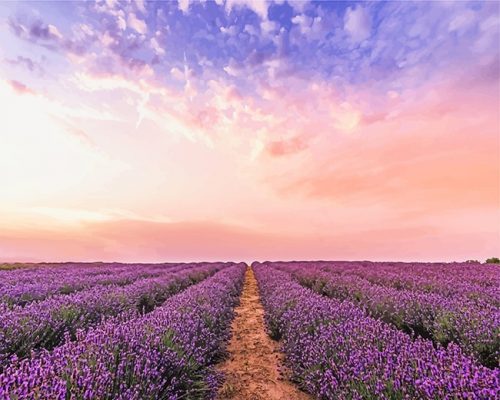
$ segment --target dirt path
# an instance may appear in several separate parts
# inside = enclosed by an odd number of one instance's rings
[[[232,324],[232,338],[228,346],[229,358],[218,367],[226,375],[225,383],[219,392],[218,399],[259,400],[307,400],[312,398],[299,390],[291,383],[281,377],[278,371],[278,367],[282,360],[282,355],[278,349],[278,344],[270,339],[265,331],[263,315],[264,311],[260,301],[257,283],[251,268],[249,267],[246,272],[244,285],[240,303],[236,310],[236,316]]]

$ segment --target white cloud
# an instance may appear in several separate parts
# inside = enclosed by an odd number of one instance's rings
[[[138,18],[132,11],[128,16],[128,25],[139,33],[142,34],[146,34],[147,30],[147,28],[146,24],[143,20]]]
[[[262,33],[264,34],[268,34],[278,29],[279,25],[275,22],[267,20],[263,20],[260,25]]]
[[[291,19],[292,24],[293,23],[301,26],[306,26],[306,27],[310,26],[312,18],[308,16],[303,14],[300,14],[295,16]]]
[[[366,39],[370,36],[371,30],[371,18],[367,9],[357,5],[355,9],[349,8],[344,17],[344,28],[349,34],[353,40],[358,42],[362,41]]]
[[[448,29],[450,32],[457,31],[465,30],[469,28],[475,21],[475,13],[471,10],[466,10],[456,15],[455,15],[453,19],[449,22]]]
[[[73,37],[77,40],[84,40],[88,37],[94,37],[95,33],[92,27],[86,24],[77,24],[79,25],[74,25],[72,28]]]
[[[268,8],[269,2],[266,0],[227,0],[225,6],[228,13],[235,7],[246,7],[253,11],[258,15],[259,15],[262,20],[267,20],[268,16]]]
[[[163,55],[165,54],[165,50],[160,46],[156,38],[155,39],[154,37],[150,39],[150,45],[151,47],[154,51],[156,55]]]
[[[497,15],[493,15],[488,18],[482,21],[480,25],[480,30],[484,32],[485,31],[489,31],[489,30],[493,31],[497,31],[500,27],[500,17]]]
[[[125,30],[127,26],[126,23],[125,19],[121,16],[118,16],[117,19],[117,24],[120,30]]]
[[[328,30],[324,28],[329,24],[325,24],[321,16],[313,17],[308,16],[304,14],[298,14],[291,19],[291,22],[297,26],[301,34],[305,36],[310,40],[321,39],[325,35]]]
[[[236,69],[230,65],[227,66],[222,69],[228,74],[231,76],[237,77],[238,76],[241,74],[241,71]]]
[[[238,66],[234,59],[231,59],[226,67],[223,68],[224,71],[228,74],[235,77],[240,76],[243,72],[244,70]]]
[[[175,79],[181,81],[185,80],[184,79],[184,72],[179,69],[175,67],[173,67],[170,71],[171,76]]]
[[[183,13],[187,14],[189,9],[190,4],[190,0],[178,0],[178,7]]]
[[[62,35],[57,28],[53,25],[49,24],[47,28],[49,33],[52,37],[55,37],[59,39],[62,39]]]
[[[309,3],[309,1],[307,0],[287,0],[287,2],[294,10],[296,12],[302,13],[305,9]]]
[[[135,0],[135,3],[138,10],[145,14],[146,12],[145,0]]]
[[[220,27],[220,30],[221,32],[230,36],[235,36],[238,32],[238,26],[236,25],[232,25],[228,27]]]
[[[298,25],[302,34],[307,34],[310,29],[313,19],[310,17],[304,14],[301,14],[294,16],[291,20],[292,23]]]
[[[244,28],[244,32],[249,33],[247,34],[258,36],[259,32],[258,29],[253,26],[254,25],[246,24]]]
[[[109,47],[111,45],[115,43],[115,39],[107,32],[105,32],[101,37],[101,42],[105,47]]]

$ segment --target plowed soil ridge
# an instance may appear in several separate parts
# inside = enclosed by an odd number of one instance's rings
[[[279,370],[283,357],[278,348],[278,344],[269,338],[265,330],[264,319],[264,311],[260,300],[257,283],[251,268],[249,267],[246,272],[243,290],[239,305],[235,310],[236,316],[232,324],[232,337],[228,347],[229,356],[227,360],[220,364],[218,369],[225,374],[225,381],[218,394],[218,400],[232,399],[245,400],[308,400],[312,398],[302,392],[290,382],[280,376]]]

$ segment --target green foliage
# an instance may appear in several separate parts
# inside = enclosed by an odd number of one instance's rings
[[[500,264],[500,258],[496,257],[491,257],[493,258],[488,258],[486,261],[486,263],[499,264]]]
[[[23,268],[27,268],[31,266],[31,264],[17,263],[0,263],[0,270],[11,270]]]

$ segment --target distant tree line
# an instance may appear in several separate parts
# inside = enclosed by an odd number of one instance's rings
[[[485,263],[494,264],[500,264],[500,259],[497,257],[494,257],[486,259]],[[481,262],[477,260],[471,259],[468,260],[464,262],[466,263],[469,264],[480,264]]]

